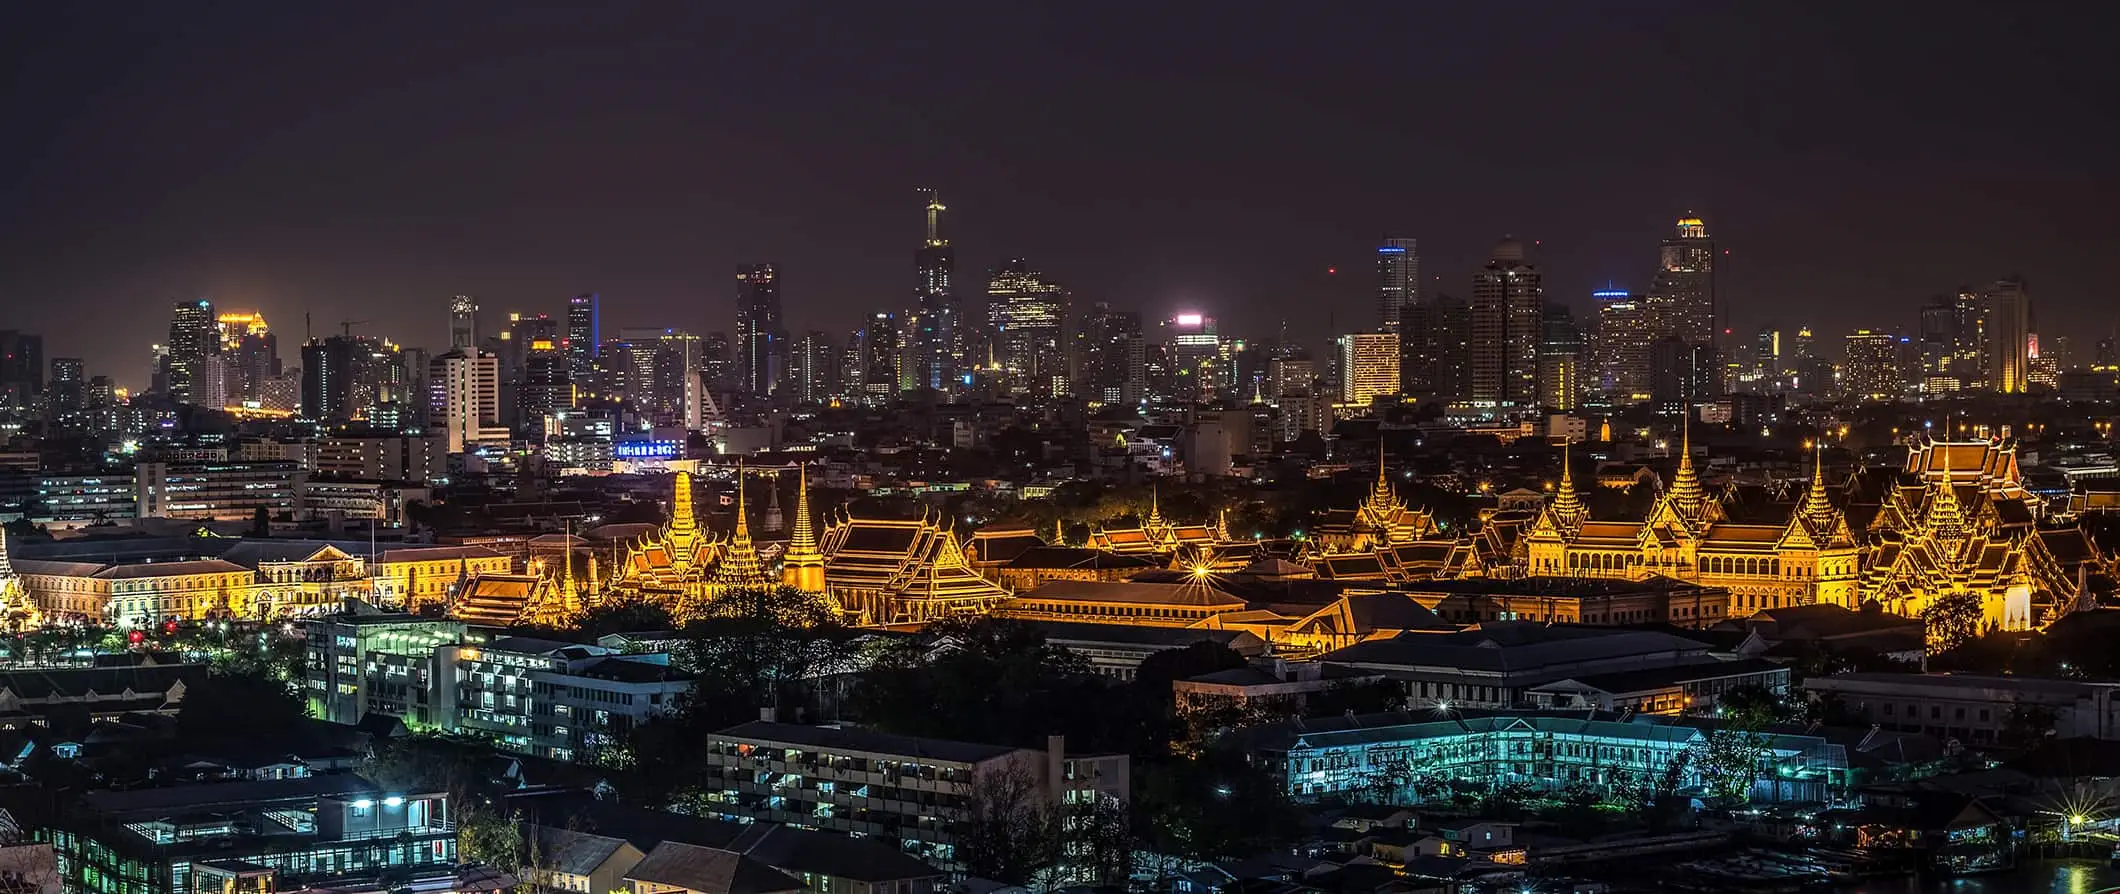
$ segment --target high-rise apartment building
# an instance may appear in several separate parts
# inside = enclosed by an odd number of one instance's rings
[[[793,343],[791,353],[789,383],[792,389],[792,402],[802,405],[821,405],[829,403],[838,393],[841,377],[839,370],[839,350],[828,332],[812,330]]]
[[[1868,329],[1858,329],[1845,336],[1844,359],[1839,371],[1839,392],[1844,397],[1877,400],[1887,400],[1899,398],[1905,389],[1905,381],[1900,365],[1900,350],[1903,339],[1893,333]]]
[[[2022,278],[2013,276],[1998,280],[1985,294],[1985,358],[1986,386],[1991,390],[2004,393],[2020,393],[2028,389],[2030,372],[2029,351],[2031,300],[2026,283]]]
[[[489,355],[452,350],[432,358],[428,365],[429,425],[440,434],[449,453],[463,452],[470,446],[507,439],[508,432],[500,426],[500,389],[498,361]]]
[[[1541,272],[1527,261],[1523,244],[1512,238],[1505,238],[1495,249],[1490,260],[1475,277],[1471,305],[1471,398],[1479,401],[1524,404],[1536,402],[1536,366],[1545,304]]]
[[[1537,400],[1541,406],[1562,411],[1570,411],[1578,407],[1583,389],[1581,371],[1585,350],[1584,337],[1568,307],[1558,304],[1549,304],[1543,314],[1537,365]]]
[[[282,374],[281,362],[277,354],[277,341],[262,313],[246,311],[222,311],[215,316],[225,365],[221,371],[227,390],[227,399],[231,405],[263,404],[265,395],[274,379]]]
[[[204,398],[211,406],[220,407],[226,397],[204,393],[200,386],[207,358],[219,355],[222,349],[220,333],[211,302],[201,299],[194,301],[181,301],[174,304],[167,347],[167,381],[170,395],[179,402],[194,403]]]
[[[953,291],[954,251],[948,239],[941,236],[941,216],[946,209],[934,190],[926,190],[926,238],[915,254],[916,286],[914,310],[908,316],[916,360],[916,372],[920,386],[950,392],[961,387],[958,371],[966,366],[963,311]]]
[[[561,410],[571,409],[575,404],[573,388],[570,379],[569,360],[558,337],[552,334],[540,334],[527,343],[522,373],[516,386],[516,416],[513,426],[519,434],[541,435],[545,428],[545,422]]]
[[[887,405],[903,392],[918,387],[912,370],[916,366],[907,355],[903,322],[897,315],[887,311],[878,311],[871,315],[859,333],[860,351],[859,364],[861,387],[864,401],[873,405]]]
[[[1159,340],[1166,363],[1164,379],[1155,390],[1157,398],[1185,402],[1216,399],[1228,384],[1228,369],[1222,362],[1222,341],[1215,318],[1191,312],[1177,314],[1163,321]]]
[[[473,297],[462,295],[456,295],[449,299],[450,337],[450,345],[452,349],[470,351],[478,349],[476,317],[478,307]]]
[[[586,293],[570,297],[567,305],[563,346],[568,362],[569,378],[577,384],[590,381],[595,368],[595,360],[602,341],[600,322],[600,296],[595,293]]]
[[[1379,331],[1399,333],[1406,308],[1419,302],[1421,293],[1417,244],[1415,238],[1386,238],[1377,251],[1378,290],[1377,301]]]
[[[1354,405],[1366,405],[1376,397],[1397,394],[1400,383],[1400,354],[1398,333],[1389,332],[1347,334],[1338,337],[1340,381],[1340,403]]]
[[[1097,302],[1083,315],[1075,335],[1076,344],[1075,355],[1080,358],[1081,393],[1091,402],[1107,405],[1138,405],[1146,393],[1145,349],[1139,313],[1115,310],[1106,302]]]
[[[1646,305],[1642,297],[1628,290],[1608,288],[1592,292],[1597,313],[1591,375],[1594,389],[1602,393],[1608,402],[1618,405],[1638,403],[1649,399],[1649,357],[1654,335]]]
[[[1049,281],[1022,258],[1008,260],[989,276],[987,307],[995,361],[1002,367],[1010,393],[1048,395],[1068,393],[1068,352],[1064,337],[1068,308],[1068,293],[1063,287]]]
[[[782,307],[776,268],[770,262],[740,266],[737,271],[738,290],[736,334],[735,338],[737,391],[752,398],[768,398],[773,394],[786,367],[787,337],[782,319]]]
[[[1690,344],[1714,344],[1716,330],[1717,302],[1715,274],[1715,244],[1708,234],[1703,219],[1690,215],[1677,220],[1674,236],[1663,240],[1660,246],[1658,271],[1647,298],[1657,338],[1676,337]]]
[[[1418,302],[1406,307],[1401,326],[1401,373],[1403,393],[1417,397],[1449,401],[1469,398],[1471,386],[1471,314],[1469,304],[1461,298],[1439,294],[1434,300]]]

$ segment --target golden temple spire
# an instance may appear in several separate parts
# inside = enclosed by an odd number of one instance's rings
[[[799,555],[804,556],[814,555],[818,549],[810,512],[806,481],[806,465],[798,465],[798,492],[796,514],[788,554],[791,561]]]
[[[694,511],[691,477],[688,472],[678,471],[674,479],[673,506],[669,528],[672,533],[691,533],[697,531],[697,526]]]
[[[1690,411],[1682,424],[1681,458],[1670,489],[1669,497],[1678,507],[1691,511],[1703,504],[1706,497],[1691,458],[1690,443]]]
[[[1143,528],[1160,526],[1162,521],[1159,509],[1160,480],[1152,483],[1151,507]]]
[[[741,458],[736,478],[737,496],[736,522],[733,534],[714,570],[714,582],[726,586],[766,586],[769,582],[749,533],[744,492],[744,467]]]
[[[1587,511],[1578,494],[1573,483],[1570,445],[1564,443],[1561,476],[1551,508],[1556,520],[1572,525],[1586,515]]]
[[[747,518],[745,492],[745,473],[743,461],[740,457],[738,472],[735,480],[737,501],[734,537],[745,542],[750,542]]]
[[[1373,514],[1390,514],[1395,516],[1397,507],[1396,495],[1387,478],[1385,445],[1380,436],[1378,448],[1378,473],[1370,494],[1365,502],[1365,507]]]

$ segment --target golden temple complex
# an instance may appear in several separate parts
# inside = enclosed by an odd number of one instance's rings
[[[616,594],[640,598],[663,605],[678,619],[695,617],[722,592],[771,586],[776,582],[767,574],[749,530],[742,472],[739,466],[734,531],[721,539],[702,529],[695,515],[691,475],[681,471],[675,474],[671,519],[662,529],[640,537],[629,548],[614,573],[611,589]]]
[[[984,613],[1008,598],[1010,593],[975,570],[956,534],[945,520],[926,515],[916,519],[876,519],[845,516],[825,530],[821,544],[824,591],[858,624],[873,625],[921,623],[958,614]]]

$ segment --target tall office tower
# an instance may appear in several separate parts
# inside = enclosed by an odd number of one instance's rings
[[[451,350],[432,358],[427,369],[430,393],[429,425],[443,437],[447,453],[459,453],[476,444],[506,439],[507,433],[500,425],[498,360],[490,356]]]
[[[738,288],[736,333],[735,338],[737,391],[750,397],[764,399],[773,394],[785,369],[787,354],[786,335],[782,320],[782,308],[776,269],[770,262],[740,266],[737,271]]]
[[[546,351],[555,351],[564,355],[565,336],[560,322],[543,313],[532,315],[511,312],[507,326],[497,337],[488,339],[489,351],[499,359],[503,382],[523,382],[526,378],[529,358],[538,343],[546,343]]]
[[[840,377],[838,366],[838,349],[827,332],[812,330],[794,342],[791,352],[790,375],[794,402],[801,405],[823,405],[830,402],[838,388]]]
[[[1754,334],[1753,367],[1749,375],[1756,384],[1755,391],[1773,390],[1775,381],[1780,377],[1784,362],[1780,330],[1772,327],[1762,327]]]
[[[1393,237],[1384,240],[1384,244],[1377,249],[1378,290],[1377,299],[1380,331],[1399,333],[1406,307],[1419,302],[1421,291],[1417,242],[1412,238]]]
[[[1407,394],[1448,402],[1470,398],[1472,384],[1472,317],[1470,304],[1466,300],[1440,293],[1434,299],[1409,306],[1402,325],[1402,387]]]
[[[1009,393],[1046,395],[1067,393],[1067,347],[1064,336],[1068,307],[1068,291],[1031,269],[1023,258],[1010,259],[989,275],[987,312],[994,341],[993,352],[1005,373]]]
[[[1075,335],[1075,355],[1080,358],[1080,392],[1091,402],[1106,405],[1137,406],[1146,394],[1145,358],[1140,315],[1135,312],[1114,310],[1107,302],[1096,302],[1082,316]]]
[[[693,428],[695,422],[717,414],[709,409],[712,399],[706,387],[705,366],[705,339],[683,330],[666,329],[661,336],[660,364],[658,368],[659,418],[668,419],[668,424]]]
[[[843,342],[838,367],[840,376],[834,395],[849,403],[867,403],[866,390],[866,371],[863,363],[866,353],[866,326],[849,331]]]
[[[1647,299],[1657,338],[1677,337],[1689,343],[1714,345],[1716,333],[1717,302],[1715,276],[1715,244],[1709,236],[1702,220],[1689,214],[1677,221],[1675,235],[1661,242],[1659,256],[1659,268]]]
[[[700,351],[701,374],[707,388],[713,392],[727,392],[733,385],[733,374],[731,342],[729,333],[721,331],[711,331],[702,338]]]
[[[351,336],[335,336],[312,341],[301,347],[301,413],[304,418],[321,423],[343,422],[354,418],[355,384],[360,375],[361,345]]]
[[[1397,394],[1400,382],[1399,367],[1399,338],[1395,332],[1345,334],[1337,338],[1341,404],[1366,405],[1375,397]]]
[[[88,423],[85,414],[88,407],[87,378],[84,361],[80,358],[56,357],[51,359],[49,366],[50,373],[46,383],[45,402],[47,417],[61,429],[75,431],[83,430]],[[5,339],[5,334],[0,332],[0,339]]]
[[[1649,360],[1650,346],[1654,338],[1646,305],[1641,297],[1628,290],[1608,288],[1593,292],[1597,316],[1590,374],[1591,386],[1616,406],[1638,403],[1648,399]]]
[[[457,295],[449,298],[450,346],[454,350],[473,351],[478,347],[476,317],[478,307],[474,299],[465,295]]]
[[[1720,371],[1713,344],[1689,342],[1676,336],[1667,336],[1650,343],[1648,394],[1658,412],[1674,415],[1679,414],[1694,403],[1719,393]]]
[[[570,379],[578,384],[590,381],[594,370],[594,362],[602,341],[600,325],[600,296],[594,292],[573,296],[568,301],[565,319],[564,349],[568,358]]]
[[[903,327],[898,316],[887,311],[878,311],[871,315],[861,331],[862,352],[859,362],[863,399],[872,405],[887,406],[902,392],[915,387],[911,364],[906,356]]]
[[[535,337],[528,343],[521,377],[517,387],[515,430],[525,436],[540,436],[545,428],[545,422],[559,411],[572,408],[575,404],[573,389],[569,379],[569,361],[559,338],[549,333]]]
[[[13,330],[0,330],[0,407],[20,411],[28,409],[44,391],[44,374],[43,341],[41,335]]]
[[[1471,303],[1471,396],[1474,400],[1526,404],[1536,401],[1536,367],[1544,304],[1541,272],[1526,261],[1524,245],[1512,238],[1505,238],[1495,249],[1490,260],[1475,277]]]
[[[1931,378],[1943,376],[1949,373],[1959,337],[1960,314],[1955,297],[1947,295],[1936,295],[1925,302],[1920,309],[1916,344],[1919,354],[1919,381],[1925,385]]]
[[[948,240],[940,235],[941,214],[945,209],[934,190],[926,190],[926,239],[915,255],[916,277],[915,309],[911,315],[913,343],[917,351],[917,374],[922,386],[943,391],[959,388],[958,371],[965,364],[964,323],[962,310],[953,291],[954,252]]]
[[[1901,338],[1891,333],[1866,329],[1858,329],[1845,336],[1844,359],[1839,372],[1839,392],[1843,397],[1876,400],[1889,400],[1899,398],[1906,388],[1900,365]]]
[[[1189,312],[1178,314],[1162,322],[1160,343],[1167,362],[1167,377],[1155,398],[1189,402],[1215,399],[1225,387],[1226,371],[1220,363],[1222,348],[1215,318]]]
[[[1570,411],[1578,406],[1583,388],[1581,368],[1585,351],[1584,337],[1568,308],[1559,304],[1548,304],[1542,316],[1541,337],[1537,365],[1538,402],[1542,406],[1561,411]]]
[[[1987,380],[1987,338],[1989,325],[1988,306],[1984,295],[1969,288],[1961,288],[1955,296],[1957,315],[1953,356],[1950,365],[1950,371],[1966,387],[1979,387]]]
[[[1986,314],[1986,388],[2003,393],[2021,393],[2027,389],[2029,382],[2028,342],[2030,334],[2031,300],[2026,283],[2021,277],[2012,276],[1996,281],[1985,294]]]
[[[175,302],[169,332],[167,363],[169,392],[176,401],[193,404],[199,399],[209,400],[211,406],[220,407],[225,397],[200,391],[198,381],[207,358],[221,353],[221,340],[212,305],[208,300]]]

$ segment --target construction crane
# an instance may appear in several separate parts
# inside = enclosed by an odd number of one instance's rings
[[[342,336],[350,339],[350,330],[353,325],[367,325],[370,321],[339,321],[342,328]]]

